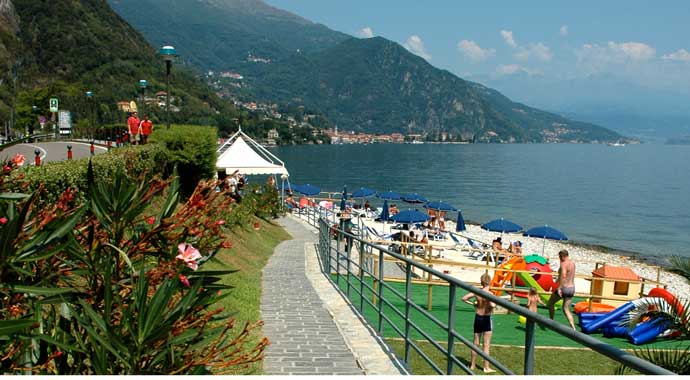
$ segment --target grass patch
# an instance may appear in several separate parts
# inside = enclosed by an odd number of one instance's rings
[[[225,276],[224,283],[234,287],[231,291],[231,296],[222,300],[220,306],[224,307],[226,311],[232,312],[238,323],[238,329],[247,321],[251,323],[260,320],[261,281],[263,269],[276,246],[281,242],[290,238],[289,234],[278,225],[261,220],[261,226],[259,232],[252,229],[238,229],[228,234],[233,244],[232,248],[219,252],[216,258],[221,262],[212,262],[207,264],[206,268],[210,270],[230,269],[239,271]],[[236,368],[221,374],[262,374],[262,362],[252,364],[249,368]],[[263,336],[262,330],[257,329],[252,335],[249,347],[257,343]]]
[[[616,362],[588,349],[569,349],[535,348],[535,375],[613,375],[618,366]],[[523,347],[492,346],[491,351],[492,356],[496,357],[503,364],[518,375],[522,374],[524,370],[524,352]],[[410,371],[416,375],[438,375],[433,369],[413,348],[410,357]],[[445,356],[428,342],[416,342],[420,349],[434,361],[441,369],[445,371],[447,363]],[[470,350],[462,344],[456,344],[454,351],[456,357],[469,367],[470,359]],[[404,353],[404,343],[399,340],[388,339],[387,342],[400,358]],[[478,357],[476,374],[485,375],[481,370],[483,361]],[[467,374],[455,364],[453,375],[463,375]],[[498,371],[494,374],[503,374]]]

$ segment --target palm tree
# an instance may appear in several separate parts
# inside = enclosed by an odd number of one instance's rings
[[[636,356],[681,375],[690,375],[690,345],[687,341],[690,337],[690,300],[680,300],[676,302],[670,303],[660,298],[647,298],[640,300],[629,314],[625,323],[631,329],[646,320],[654,320],[665,325],[668,329],[678,331],[683,338],[676,347],[664,349],[656,347],[634,350]],[[670,257],[671,270],[690,280],[690,258],[677,256]],[[618,375],[627,373],[629,369],[621,366],[617,371]]]

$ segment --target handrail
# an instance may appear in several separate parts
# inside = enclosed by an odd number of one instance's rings
[[[341,239],[336,240],[335,253],[336,257],[335,268],[331,265],[332,255],[331,222],[321,217],[321,210],[306,208],[297,210],[299,214],[305,214],[308,223],[319,230],[319,251],[324,262],[323,270],[329,280],[340,287],[341,270],[346,270],[347,278],[347,295],[349,299],[351,285],[350,276],[360,280],[361,289],[363,288],[364,264],[364,254],[367,249],[371,252],[378,250],[378,268],[374,267],[374,286],[377,290],[374,294],[379,315],[378,327],[372,326],[382,335],[382,322],[388,318],[383,315],[383,305],[384,287],[377,284],[382,280],[384,255],[388,255],[402,262],[406,268],[406,286],[408,294],[411,281],[410,273],[413,267],[419,269],[448,283],[451,291],[449,322],[447,326],[450,345],[453,341],[453,337],[458,337],[454,322],[455,289],[459,288],[478,295],[508,310],[526,318],[525,341],[525,360],[524,373],[531,376],[534,371],[534,336],[536,324],[548,328],[565,337],[628,367],[645,374],[672,375],[674,373],[622,350],[591,337],[529,310],[455,278],[382,247],[378,247],[359,237],[337,228],[335,232],[344,240],[346,245],[350,242],[349,248],[342,252],[341,247]],[[459,339],[469,348],[507,374],[513,374],[510,370],[505,368],[492,357],[486,356],[481,349],[465,339]],[[453,374],[453,364],[458,362],[452,353],[453,347],[449,345],[448,350],[441,350],[446,356],[448,363],[445,374]],[[415,348],[406,331],[405,336],[405,359],[409,364],[409,348]],[[359,263],[351,259],[350,252],[356,244],[359,245]],[[428,356],[421,355],[438,373],[438,366],[429,361]],[[335,269],[337,283],[330,277],[331,269]],[[409,317],[410,298],[406,299],[406,313]],[[411,321],[406,318],[405,329],[409,331]],[[356,272],[352,272],[351,265],[355,266]],[[471,374],[463,364],[462,369]],[[347,263],[341,264],[342,259]],[[360,298],[360,305],[364,302]]]

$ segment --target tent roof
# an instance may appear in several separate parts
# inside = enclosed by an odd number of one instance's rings
[[[264,150],[262,152],[268,159],[263,157],[245,141],[243,132],[239,132],[232,144],[225,151],[221,153],[217,159],[216,165],[217,169],[225,169],[227,174],[231,174],[237,170],[242,174],[252,175],[263,174],[281,174],[290,175],[281,161],[276,158],[280,165],[269,161],[271,153]],[[251,143],[255,144],[260,151],[263,148],[248,137]]]

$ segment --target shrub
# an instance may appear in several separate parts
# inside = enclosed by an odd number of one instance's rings
[[[45,191],[41,196],[41,201],[54,202],[66,189],[71,188],[80,196],[84,196],[87,182],[87,170],[89,158],[78,160],[47,163],[37,167],[33,166],[26,167],[23,171],[17,171],[13,173],[16,179],[20,177],[24,183],[21,187],[22,191],[33,192],[41,188]],[[123,170],[131,178],[139,178],[143,176],[150,178],[154,175],[161,174],[164,170],[167,155],[162,147],[150,144],[145,146],[116,148],[111,150],[108,154],[97,155],[92,158],[95,181],[99,183],[112,184],[117,171]],[[16,183],[14,190],[18,190]]]
[[[167,173],[171,173],[174,166],[176,166],[180,177],[182,194],[189,196],[200,180],[214,177],[216,170],[217,132],[214,127],[182,125],[174,125],[169,129],[159,126],[155,129],[151,137],[151,142],[159,144],[165,148],[167,155]]]
[[[202,182],[186,202],[180,203],[177,181],[131,179],[120,170],[113,175],[112,183],[88,181],[85,187],[87,202],[75,204],[72,190],[66,190],[54,205],[42,208],[33,206],[36,197],[6,192],[5,170],[0,175],[0,227],[0,253],[4,259],[0,263],[0,371],[6,374],[15,373],[103,375],[144,374],[204,374],[214,367],[221,368],[248,364],[261,359],[267,343],[265,339],[252,347],[246,347],[247,338],[256,324],[236,329],[234,321],[216,302],[229,294],[229,288],[221,283],[219,276],[232,273],[228,271],[206,271],[202,268],[220,249],[229,247],[222,215],[232,209],[232,198],[224,192],[215,192],[216,182]],[[158,199],[163,204],[153,213],[148,207]],[[93,165],[89,165],[85,178],[94,179]],[[14,167],[7,162],[8,172]]]

